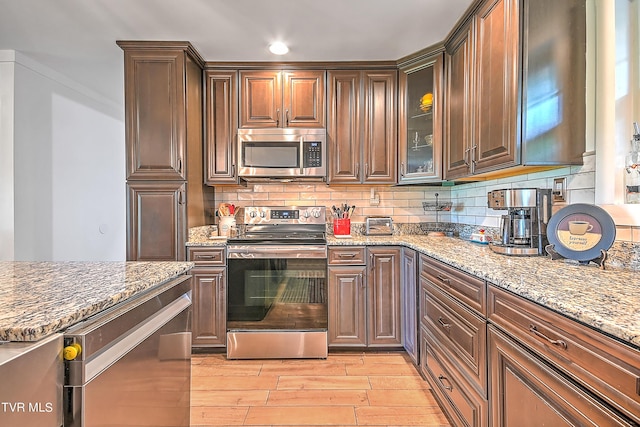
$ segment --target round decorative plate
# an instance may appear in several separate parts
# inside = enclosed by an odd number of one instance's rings
[[[563,257],[579,261],[587,261],[595,259],[601,255],[601,250],[607,251],[614,242],[616,233],[615,223],[609,214],[603,209],[595,205],[587,204],[572,204],[561,209],[550,218],[547,228],[547,237],[550,243],[554,245],[554,250]]]

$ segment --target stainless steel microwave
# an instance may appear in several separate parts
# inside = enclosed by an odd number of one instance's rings
[[[289,179],[308,178],[326,180],[327,170],[327,154],[326,129],[271,128],[267,129],[238,129],[238,173],[240,178],[247,179],[256,178]]]

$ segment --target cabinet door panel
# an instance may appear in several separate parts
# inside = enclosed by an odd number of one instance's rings
[[[400,287],[400,248],[369,248],[370,257],[369,261],[368,294],[369,319],[368,330],[368,342],[370,347],[381,346],[397,346],[401,344]]]
[[[284,112],[282,127],[288,127],[315,128],[323,128],[325,125],[325,87],[324,83],[325,79],[325,71],[296,71],[294,72],[285,72],[283,85],[284,89],[283,104]]]
[[[399,74],[398,104],[399,174],[398,183],[403,184],[427,182],[434,180],[440,180],[442,176],[442,128],[444,55],[439,53],[424,60],[421,65],[401,70]],[[421,103],[423,98],[429,92],[433,96],[431,105]]]
[[[129,206],[127,236],[127,260],[136,261],[181,261],[185,259],[185,246],[186,226],[185,222],[186,208],[185,182],[129,182],[128,187],[128,197],[127,206]]]
[[[446,355],[442,352],[442,348],[436,344],[433,336],[423,329],[422,347],[424,351],[423,371],[434,393],[455,425],[477,427],[484,427],[488,426],[489,408],[487,399],[480,395],[469,386],[463,378],[459,376],[455,367],[451,365]]]
[[[206,170],[205,183],[210,185],[237,182],[235,148],[235,137],[237,126],[237,75],[235,71],[207,71],[205,75],[205,127],[205,154]]]
[[[492,402],[491,425],[498,426],[511,426],[534,427],[543,425],[554,426],[631,426],[630,422],[626,421],[536,358],[494,327],[490,325],[488,337],[491,385],[491,398]]]
[[[366,309],[365,266],[355,266],[353,267],[332,267],[328,268],[329,276],[329,317],[328,334],[329,346],[366,347],[366,325],[365,321]]]
[[[127,180],[138,179],[142,180],[161,179],[173,180],[186,179],[185,167],[185,104],[184,67],[185,55],[182,50],[127,50],[125,52],[125,96],[127,155]]]
[[[396,128],[397,116],[396,108],[397,76],[396,71],[366,71],[364,79],[364,93],[365,103],[363,136],[364,140],[363,153],[364,167],[363,183],[395,183],[396,177],[397,143],[397,132]]]
[[[473,79],[473,23],[471,22],[454,41],[446,56],[446,99],[444,132],[445,160],[445,179],[451,179],[465,176],[470,173],[470,149],[469,145],[472,138],[471,108],[472,100],[471,92]]]
[[[496,287],[489,286],[489,319],[529,348],[534,349],[538,355],[557,366],[586,387],[597,392],[609,403],[633,418],[636,422],[640,422],[640,352],[564,317],[545,308]]]
[[[196,268],[192,270],[193,280],[193,313],[192,346],[197,347],[224,347],[226,343],[226,267],[215,267],[213,268]]]
[[[240,71],[240,79],[241,83],[240,98],[241,105],[240,112],[240,127],[245,128],[261,128],[280,127],[283,113],[281,110],[282,102],[281,77],[281,72],[277,71]]]
[[[487,396],[486,352],[486,324],[484,320],[479,318],[448,297],[433,285],[427,283],[426,306],[426,312],[427,328],[438,341],[457,369],[482,396]]]
[[[360,127],[360,115],[361,73],[357,71],[330,71],[328,75],[329,85],[328,129],[329,167],[328,182],[333,183],[360,183],[360,160],[361,150]]]
[[[417,293],[417,255],[416,251],[406,248],[402,248],[402,272],[401,281],[402,293],[401,297],[402,305],[402,326],[403,332],[402,336],[403,340],[403,345],[407,353],[416,365],[418,364],[418,334]]]
[[[520,162],[519,155],[520,139],[516,133],[517,125],[518,103],[519,43],[519,13],[517,0],[491,0],[482,6],[478,12],[476,46],[476,70],[477,74],[475,114],[475,134],[474,143],[478,145],[474,152],[476,163],[474,172],[479,173],[489,170],[493,167],[506,167]]]

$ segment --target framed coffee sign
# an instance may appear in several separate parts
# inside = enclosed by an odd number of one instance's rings
[[[615,239],[616,230],[614,221],[605,210],[595,205],[585,204],[573,204],[565,207],[553,215],[549,221],[547,228],[547,235],[549,242],[553,245],[552,250],[565,258],[581,261],[590,261],[600,258],[611,246]]]

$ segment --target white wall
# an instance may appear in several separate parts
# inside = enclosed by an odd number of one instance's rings
[[[124,115],[122,106],[117,106],[23,55],[17,54],[15,66],[14,179],[15,205],[14,233],[15,237],[15,260],[106,260],[125,260],[125,168]]]
[[[0,51],[0,260],[14,260],[14,199],[13,134],[14,76],[14,65],[13,60],[14,56],[10,52]]]

